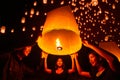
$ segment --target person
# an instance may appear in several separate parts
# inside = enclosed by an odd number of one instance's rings
[[[83,40],[83,45],[91,49],[92,50],[88,55],[89,61],[91,65],[91,70],[89,71],[88,72],[83,70],[78,61],[78,54],[75,54],[75,61],[77,70],[79,75],[82,76],[89,78],[91,80],[120,80],[119,75],[120,77],[120,64],[117,58],[114,56],[108,53],[106,53],[108,52],[100,48],[89,43],[87,42],[89,41]]]
[[[45,72],[48,72],[46,73],[51,74],[51,78],[49,78],[49,80],[67,80],[68,78],[68,74],[73,74],[71,73],[75,72],[74,65],[74,55],[70,55],[71,57],[72,65],[71,69],[67,69],[66,70],[65,65],[62,58],[60,57],[58,58],[55,64],[55,65],[54,69],[49,69],[47,65],[47,60],[48,54],[44,52],[42,52],[42,56],[43,55],[42,57],[44,58],[44,66]],[[43,56],[44,56],[45,57],[43,57]],[[48,80],[48,79],[47,79],[47,80]]]
[[[23,80],[24,74],[24,72],[28,72],[27,71],[31,73],[33,72],[33,70],[26,66],[23,62],[23,58],[29,55],[31,51],[32,47],[33,46],[30,45],[23,47],[19,49],[15,50],[14,51],[10,53],[6,53],[2,55],[0,55],[0,61],[1,61],[3,62],[0,62],[4,64],[2,74],[2,79],[0,80]]]

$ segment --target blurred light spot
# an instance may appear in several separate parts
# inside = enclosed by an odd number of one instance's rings
[[[11,33],[14,33],[14,29],[11,29]]]
[[[35,6],[37,6],[37,1],[36,1],[32,4]]]
[[[21,22],[21,23],[25,23],[25,17],[22,17]]]
[[[32,37],[35,35],[31,34],[31,38]]]
[[[36,15],[38,16],[39,15],[39,11],[36,11]]]
[[[47,0],[43,0],[43,4],[47,4]]]
[[[97,6],[98,4],[98,0],[92,0],[91,2],[92,6]]]
[[[26,10],[25,15],[28,15],[28,12]]]
[[[60,1],[62,2],[59,4],[63,5],[64,3],[64,1]]]
[[[32,30],[35,31],[36,29],[36,27],[32,27]]]
[[[6,30],[6,26],[1,26],[0,31],[3,35],[4,34]]]
[[[112,6],[112,9],[115,9],[116,8],[114,3]]]
[[[30,13],[32,16],[34,13],[34,8],[31,8]]]
[[[23,33],[26,29],[26,27],[23,27],[22,29]]]

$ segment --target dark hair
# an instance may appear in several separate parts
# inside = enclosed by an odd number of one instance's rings
[[[106,67],[108,64],[106,60],[107,59],[105,59],[99,55],[94,51],[91,51],[87,54],[92,54],[96,56],[97,62],[99,64],[103,66],[104,67]]]

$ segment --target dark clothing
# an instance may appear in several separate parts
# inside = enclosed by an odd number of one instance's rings
[[[116,67],[117,71],[115,72],[111,70],[111,69],[107,63],[106,66],[104,66],[105,67],[105,69],[100,76],[97,77],[96,75],[96,73],[99,72],[97,71],[97,68],[93,68],[91,69],[90,74],[91,74],[92,78],[91,80],[120,80],[120,74],[118,73],[119,71],[117,67],[119,66],[120,68],[119,61],[118,64],[114,64],[114,66],[118,66]],[[113,63],[117,63],[116,61],[113,61]],[[118,72],[117,71],[118,71]]]
[[[94,69],[91,73],[92,79],[90,80],[119,80],[118,77],[115,72],[114,72],[109,68],[105,69],[105,70],[101,75],[97,77],[96,74],[97,71],[95,70]]]
[[[28,71],[32,73],[33,71],[28,68],[24,65],[22,61],[19,60],[16,54],[18,53],[14,54],[15,53],[10,53],[4,56],[6,57],[3,59],[7,59],[5,61],[5,65],[3,67],[2,80],[22,80],[24,76],[23,77],[25,71],[26,73]]]
[[[50,80],[67,80],[68,76],[68,70],[67,69],[63,69],[65,70],[60,74],[56,74],[55,68],[54,70],[53,68],[52,73],[50,77]]]

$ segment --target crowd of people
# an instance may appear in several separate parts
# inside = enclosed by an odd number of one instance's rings
[[[43,68],[37,69],[30,68],[30,67],[23,63],[23,59],[29,55],[31,53],[32,47],[31,45],[27,46],[24,47],[14,51],[13,52],[2,55],[0,55],[0,62],[2,65],[3,66],[1,72],[2,70],[2,74],[0,80],[120,80],[120,63],[116,57],[116,56],[113,55],[97,46],[91,44],[87,41],[85,40],[82,42],[83,46],[84,46],[90,49],[90,51],[86,54],[88,54],[87,57],[89,61],[90,67],[88,71],[84,70],[82,66],[80,65],[87,63],[83,63],[81,64],[79,61],[79,57],[77,57],[81,54],[78,52],[74,53],[70,55],[67,55],[70,57],[71,67],[69,68],[67,68],[65,63],[62,57],[60,55],[58,58],[55,62],[55,64],[51,69],[48,65],[48,56],[49,54],[43,51],[41,51],[41,57],[40,55],[41,60],[40,64],[42,64],[39,66],[43,66]],[[39,74],[40,71],[40,75],[43,75],[41,76],[37,76],[38,78],[37,79],[31,78],[33,79],[28,78],[24,79],[25,75],[23,74],[28,74],[36,76],[35,74]],[[40,70],[40,69],[44,69],[45,70]],[[37,71],[38,69],[39,71]],[[29,75],[28,77],[30,77]],[[44,72],[41,72],[42,71]]]

